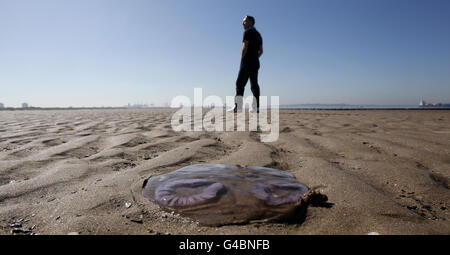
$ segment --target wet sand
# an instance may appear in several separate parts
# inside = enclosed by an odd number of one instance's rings
[[[273,143],[261,143],[258,132],[173,132],[170,122],[174,110],[164,109],[138,110],[106,110],[0,111],[0,234],[23,231],[36,234],[64,234],[75,232],[83,234],[365,234],[372,232],[383,234],[450,234],[449,208],[450,204],[450,110],[280,110],[280,137]],[[306,215],[291,223],[255,223],[217,227],[205,227],[178,215],[165,212],[141,196],[142,182],[151,175],[164,174],[184,166],[197,163],[215,163],[265,166],[280,169],[294,174],[301,183],[317,188],[329,197],[328,206],[308,207]]]

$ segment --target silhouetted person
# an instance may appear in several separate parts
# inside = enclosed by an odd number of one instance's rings
[[[262,38],[259,32],[254,28],[255,21],[254,17],[250,16],[246,16],[243,21],[243,26],[245,30],[243,38],[243,46],[242,51],[240,68],[238,76],[236,83],[236,94],[234,112],[242,110],[242,104],[243,106],[242,98],[244,94],[245,87],[247,83],[248,79],[250,79],[251,86],[251,90],[253,95],[256,99],[256,109],[259,113],[259,103],[260,89],[258,83],[258,71],[260,66],[259,59],[263,52],[262,42]]]

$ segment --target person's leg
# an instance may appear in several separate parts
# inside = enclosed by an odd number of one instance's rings
[[[242,101],[244,93],[245,87],[249,78],[249,73],[248,68],[244,67],[241,66],[236,83],[236,88],[235,107],[235,112],[238,108],[239,105],[239,111],[242,107],[243,102]]]
[[[258,110],[259,110],[259,106],[260,88],[258,82],[258,69],[256,68],[254,69],[253,69],[249,72],[249,76],[251,85],[251,90],[253,94],[253,95],[256,99],[256,105]]]

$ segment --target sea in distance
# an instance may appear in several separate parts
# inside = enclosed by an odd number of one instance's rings
[[[291,104],[287,105],[279,105],[279,109],[321,110],[389,110],[400,110],[443,109],[450,110],[450,104],[442,104],[438,106],[404,105],[367,105],[363,104],[359,105],[355,104]],[[93,109],[169,109],[172,107],[164,106],[154,106],[140,105],[138,106],[133,106],[113,107],[109,106],[97,107],[31,107],[22,108],[8,107],[0,108],[0,112],[2,110],[70,110]],[[204,106],[201,108],[210,108],[212,107]],[[269,104],[268,109],[272,108]],[[248,105],[245,105],[245,108],[248,108]]]
[[[441,106],[428,106],[426,107],[418,105],[364,105],[342,104],[293,104],[289,105],[280,105],[279,108],[282,109],[303,109],[326,110],[346,110],[369,109],[424,109],[450,109],[450,104],[446,104]]]

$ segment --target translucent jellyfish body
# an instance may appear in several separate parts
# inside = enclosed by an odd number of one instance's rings
[[[264,220],[268,221],[281,219],[291,216],[302,204],[303,199],[308,190],[306,186],[299,183],[293,175],[287,172],[269,168],[252,166],[211,164],[196,164],[165,174],[148,178],[144,183],[143,190],[143,196],[155,203],[165,210],[172,211],[191,218],[204,225],[216,226],[230,224],[240,224],[255,220]]]

